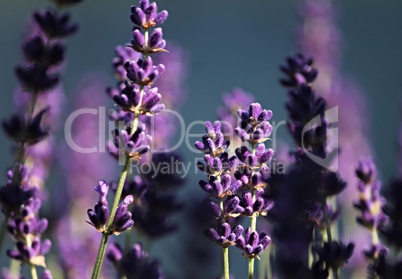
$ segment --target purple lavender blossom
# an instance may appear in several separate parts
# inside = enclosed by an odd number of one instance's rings
[[[7,250],[7,254],[9,257],[22,262],[23,263],[27,263],[36,265],[46,267],[44,255],[48,253],[51,247],[51,243],[49,239],[42,242],[38,237],[34,237],[30,245],[20,241],[16,241],[16,250]]]
[[[357,169],[356,170],[356,174],[360,180],[358,184],[359,198],[355,203],[354,206],[361,212],[361,216],[357,217],[357,222],[370,230],[375,230],[380,229],[384,227],[388,221],[387,216],[383,213],[382,209],[385,202],[385,199],[381,197],[380,192],[381,186],[380,182],[376,180],[376,169],[374,164],[371,158],[365,158],[360,161]]]
[[[241,109],[238,110],[238,114],[240,118],[239,128],[238,126],[235,131],[239,138],[244,142],[248,142],[251,144],[261,143],[269,139],[269,137],[272,131],[272,127],[268,121],[272,116],[272,111],[268,110],[262,110],[260,103],[254,103],[250,105],[248,112]]]
[[[230,174],[227,173],[223,174],[219,180],[214,176],[210,176],[208,181],[201,180],[199,183],[200,187],[206,192],[210,195],[216,198],[223,198],[227,196],[231,196],[232,194],[237,192],[240,188],[242,186],[241,181],[236,181],[232,182],[232,179]]]
[[[106,198],[108,191],[109,187],[105,181],[100,181],[98,185],[94,186],[95,191],[99,192],[99,200],[94,209],[88,209],[87,213],[90,220],[89,224],[95,227],[99,232],[104,233],[113,234],[117,235],[133,226],[134,222],[131,217],[133,216],[127,209],[129,204],[133,203],[133,197],[130,195],[125,197],[120,205],[118,206],[110,231],[106,228],[109,218],[109,212],[108,203]]]
[[[131,112],[140,115],[144,115],[151,116],[158,113],[164,109],[164,105],[159,103],[161,99],[161,94],[158,93],[158,88],[156,87],[149,89],[145,90],[142,94],[142,100],[141,97],[140,89],[136,84],[131,85],[126,82],[124,88],[120,92],[117,90],[110,90],[109,93],[117,105],[124,111]]]
[[[207,134],[202,137],[202,142],[196,141],[195,145],[197,149],[207,154],[211,154],[214,158],[221,154],[227,149],[229,145],[229,141],[224,139],[223,134],[221,131],[221,123],[217,120],[213,125],[210,121],[205,122],[205,127]]]
[[[127,127],[127,128],[120,131],[116,129],[112,132],[113,138],[113,144],[109,143],[109,150],[112,156],[118,159],[120,152],[131,158],[132,160],[137,161],[141,159],[141,155],[149,151],[152,138],[148,135],[146,135],[144,129],[146,128],[143,126],[137,128],[135,132],[131,135],[131,127]]]
[[[131,47],[136,51],[140,53],[146,54],[153,53],[162,52],[166,52],[166,50],[164,49],[166,45],[166,41],[162,39],[163,34],[162,32],[162,28],[155,28],[152,32],[149,39],[149,44],[146,45],[144,36],[139,29],[134,29],[133,34],[133,38],[131,42]]]
[[[280,67],[281,71],[287,76],[280,81],[283,86],[292,88],[297,87],[303,84],[308,84],[314,81],[318,75],[318,71],[312,67],[313,61],[311,58],[305,58],[304,55],[299,53],[292,57],[288,57],[287,61],[287,65]]]
[[[140,54],[131,48],[130,48],[126,46],[117,46],[115,50],[115,54],[116,56],[114,57],[112,62],[115,74],[115,78],[116,77],[118,81],[122,82],[126,80],[127,78],[127,73],[125,68],[124,65],[126,62],[134,60],[138,60],[141,56]]]
[[[314,248],[315,252],[319,255],[319,263],[325,263],[326,269],[330,269],[337,270],[345,265],[348,261],[351,256],[352,256],[355,245],[352,242],[346,245],[341,242],[332,241],[334,242],[325,242],[323,246]]]
[[[153,84],[154,81],[164,72],[165,68],[164,64],[153,65],[153,61],[151,57],[147,56],[149,57],[143,59],[141,58],[136,61],[129,61],[125,62],[124,66],[127,73],[127,78],[136,84],[144,86]]]
[[[139,278],[160,279],[165,278],[160,267],[158,262],[154,260],[150,260],[146,251],[144,251],[142,245],[139,243],[134,244],[125,254],[118,243],[112,243],[109,247],[109,249],[106,256],[110,262],[112,262],[118,272],[120,276],[124,276],[129,279]]]
[[[223,223],[218,227],[218,231],[212,228],[209,229],[204,231],[204,234],[212,241],[221,246],[225,248],[230,246],[234,246],[236,242],[241,235],[243,231],[243,227],[239,225],[235,226],[232,229],[228,223]]]
[[[73,34],[78,30],[78,25],[70,23],[70,14],[66,13],[59,15],[56,11],[50,10],[40,11],[34,13],[34,18],[36,22],[47,36],[52,39],[59,39],[64,38]]]
[[[44,139],[48,134],[48,130],[41,126],[42,119],[44,115],[48,109],[44,109],[39,112],[27,123],[25,119],[22,115],[17,114],[12,116],[9,120],[3,122],[3,128],[7,135],[11,138],[18,143],[26,143],[30,145],[35,144]]]
[[[136,25],[145,29],[148,29],[156,25],[160,25],[166,20],[168,16],[168,12],[164,10],[158,13],[158,9],[156,3],[149,3],[149,0],[140,0],[139,7],[133,6],[131,8],[131,21]]]
[[[40,239],[40,235],[46,230],[48,223],[46,219],[39,220],[37,216],[39,210],[41,206],[41,202],[40,199],[31,198],[24,204],[9,223],[7,228],[9,232],[16,241],[16,250],[7,249],[7,255],[11,258],[21,261],[21,263],[27,263],[36,265],[46,267],[44,255],[50,250],[51,244],[50,240],[44,240],[43,243]]]
[[[255,231],[252,232],[250,228],[246,229],[244,237],[241,234],[236,241],[236,247],[243,251],[243,256],[246,258],[254,258],[259,256],[268,246],[271,242],[271,238],[267,235],[264,233],[259,234]]]
[[[254,102],[254,96],[249,93],[244,92],[241,88],[235,88],[229,93],[224,93],[222,97],[223,106],[218,108],[217,113],[218,117],[223,124],[222,130],[229,132],[234,132],[234,128],[238,126],[238,117],[237,112],[241,107],[245,107]],[[229,128],[229,131],[226,130]]]

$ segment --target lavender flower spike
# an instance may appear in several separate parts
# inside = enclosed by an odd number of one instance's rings
[[[134,199],[131,195],[125,197],[122,203],[117,207],[116,214],[112,223],[111,228],[106,228],[109,218],[109,212],[108,203],[106,198],[109,188],[105,181],[100,181],[98,185],[93,188],[99,193],[99,200],[94,209],[88,209],[87,213],[90,220],[89,224],[95,227],[98,231],[102,233],[113,234],[117,235],[133,226],[134,222],[131,218],[132,217],[131,213],[127,209],[128,205],[132,203]]]
[[[86,221],[91,225],[94,226],[98,231],[102,233],[106,231],[106,226],[109,216],[109,214],[108,203],[106,199],[106,194],[107,196],[109,186],[107,185],[105,181],[100,181],[98,185],[94,187],[95,191],[99,193],[99,200],[97,204],[95,205],[94,210],[92,209],[88,209],[87,213],[90,220],[90,222]]]

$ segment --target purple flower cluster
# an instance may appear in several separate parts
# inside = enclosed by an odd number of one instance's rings
[[[338,149],[333,150],[329,145],[328,129],[332,126],[326,118],[326,102],[322,97],[318,97],[311,86],[319,72],[314,67],[311,59],[305,58],[301,53],[287,59],[287,65],[280,68],[287,76],[280,81],[286,88],[290,88],[289,100],[286,106],[289,116],[288,129],[297,147],[292,153],[293,161],[291,165],[286,167],[286,174],[276,173],[271,175],[268,180],[270,187],[264,194],[274,201],[275,205],[267,218],[273,222],[273,236],[278,244],[274,263],[278,269],[278,273],[287,278],[300,276],[300,272],[306,277],[327,278],[331,268],[336,277],[339,268],[346,263],[352,254],[354,247],[353,243],[346,245],[341,242],[332,239],[332,226],[339,214],[339,209],[335,210],[330,201],[331,197],[336,196],[345,189],[346,184],[337,173],[331,170],[331,164]],[[310,267],[305,260],[310,253],[317,259]],[[294,265],[295,269],[288,269],[289,265]],[[325,241],[317,241],[318,237]],[[340,264],[335,266],[334,261]],[[346,249],[345,253],[340,251]]]
[[[47,95],[60,81],[59,67],[64,59],[65,50],[63,39],[77,32],[77,25],[71,23],[69,14],[57,12],[51,9],[33,12],[33,32],[22,45],[22,50],[25,60],[23,64],[16,67],[15,73],[22,89],[17,92],[29,93],[25,96],[19,96],[18,108],[24,113],[16,113],[2,123],[5,132],[17,145],[16,159],[13,167],[8,173],[8,180],[5,186],[0,188],[0,197],[1,209],[5,216],[0,233],[0,248],[4,237],[5,227],[15,243],[15,249],[9,249],[6,254],[11,258],[31,267],[31,277],[36,277],[36,266],[46,267],[45,256],[51,248],[50,240],[41,241],[41,236],[48,226],[48,220],[39,218],[39,212],[44,195],[40,193],[37,186],[43,186],[44,181],[47,177],[47,171],[44,160],[45,156],[50,162],[51,145],[50,141],[43,141],[49,134],[48,124],[52,121],[45,119],[50,108],[43,104],[49,104]],[[52,278],[50,271],[45,270],[40,278]],[[32,148],[41,145],[42,149]],[[66,6],[71,1],[65,1]]]
[[[107,228],[109,217],[109,212],[108,203],[106,198],[109,188],[109,187],[104,181],[100,181],[98,185],[94,187],[95,191],[99,193],[99,202],[95,205],[94,210],[89,209],[87,213],[90,220],[88,223],[95,227],[99,232],[109,234],[113,234],[117,235],[133,226],[134,222],[131,217],[132,217],[131,213],[127,211],[128,205],[133,202],[133,196],[129,195],[124,198],[122,202],[118,207],[114,218],[111,227]]]
[[[118,243],[112,243],[106,256],[110,262],[114,265],[119,274],[119,276],[123,276],[129,279],[139,278],[160,279],[165,278],[162,272],[162,270],[157,261],[149,259],[148,254],[143,248],[141,244],[134,244],[129,250],[125,252]]]
[[[217,121],[213,124],[207,121],[205,125],[206,134],[202,136],[202,140],[195,143],[196,148],[204,154],[204,162],[198,161],[197,167],[208,175],[208,180],[200,180],[199,185],[210,196],[204,200],[202,204],[204,211],[214,221],[213,226],[203,232],[210,240],[223,247],[224,255],[228,254],[225,250],[230,246],[236,246],[242,251],[245,258],[252,260],[264,251],[271,241],[270,236],[256,233],[256,217],[266,214],[273,206],[273,202],[264,197],[263,190],[267,185],[266,180],[269,175],[269,162],[273,156],[273,149],[265,149],[263,142],[269,139],[272,127],[268,121],[272,116],[272,111],[262,109],[260,104],[252,103],[248,111],[239,109],[237,113],[240,119],[239,126],[235,130],[242,142],[250,144],[235,149],[235,156],[230,157],[227,151],[230,141],[225,139],[222,132],[221,122]],[[232,228],[230,224],[239,216],[246,216],[251,218],[251,227],[246,230],[245,236],[241,236],[244,229],[240,224]],[[225,266],[228,266],[228,259],[224,257]],[[224,273],[226,278],[229,276],[225,267]]]

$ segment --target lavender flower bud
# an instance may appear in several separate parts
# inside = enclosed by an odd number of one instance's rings
[[[287,65],[280,67],[281,71],[287,76],[280,80],[281,84],[286,87],[297,87],[301,85],[310,83],[314,81],[318,75],[318,70],[312,67],[313,61],[311,58],[305,58],[303,54],[297,54],[292,57],[288,57],[287,61]]]
[[[263,250],[265,250],[271,242],[271,238],[267,235],[264,233],[259,234],[256,232],[251,232],[250,228],[248,228],[245,233],[245,236],[239,236],[236,241],[236,247],[243,251],[243,256],[246,258],[253,258],[257,257],[258,259],[259,254],[261,254]]]
[[[34,18],[36,22],[42,30],[48,37],[53,39],[58,38],[63,38],[73,34],[78,30],[78,26],[74,24],[70,24],[70,14],[66,13],[60,15],[56,12],[51,10],[40,12],[34,12]]]
[[[140,1],[140,7],[131,6],[131,15],[130,17],[132,22],[139,27],[146,29],[153,27],[153,26],[162,24],[166,20],[168,16],[168,12],[165,10],[159,13],[157,7],[156,3],[151,3],[150,5],[148,1]]]

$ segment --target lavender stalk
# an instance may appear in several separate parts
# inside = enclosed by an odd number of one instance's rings
[[[124,165],[118,183],[111,211],[109,216],[106,199],[101,197],[95,211],[88,210],[88,215],[91,220],[93,225],[103,234],[91,279],[98,278],[105,254],[108,238],[111,234],[116,233],[114,228],[122,226],[122,231],[129,229],[134,223],[131,219],[131,213],[127,211],[127,204],[124,211],[124,218],[120,211],[117,215],[118,209],[123,206],[119,205],[131,160],[135,161],[140,159],[142,154],[146,153],[150,149],[149,144],[151,140],[150,136],[145,136],[144,128],[139,126],[139,116],[143,114],[148,115],[153,115],[162,110],[164,106],[158,103],[161,97],[156,88],[149,88],[145,93],[145,87],[153,84],[153,83],[164,70],[164,66],[162,64],[154,66],[149,54],[164,51],[166,43],[162,38],[162,28],[155,28],[149,37],[149,29],[164,22],[168,16],[167,11],[157,12],[157,5],[146,0],[140,0],[139,7],[131,6],[131,19],[134,24],[133,38],[131,46],[135,51],[142,53],[142,58],[135,61],[129,61],[124,64],[128,81],[125,82],[124,87],[120,92],[115,92],[112,96],[117,105],[124,111],[132,112],[135,115],[133,119],[126,118],[126,124],[123,130],[118,130],[114,131],[115,139],[112,151],[117,158],[120,154],[124,154]],[[107,190],[100,190],[99,192],[106,196]],[[130,197],[130,204],[133,200],[133,196],[127,196],[124,200]],[[129,221],[125,217],[130,216]],[[124,146],[120,146],[123,142]]]

